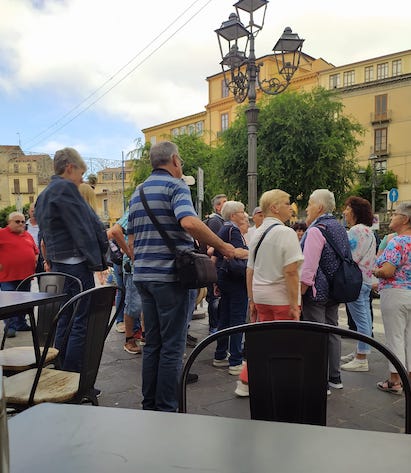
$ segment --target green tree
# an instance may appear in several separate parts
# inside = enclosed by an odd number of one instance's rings
[[[310,92],[287,92],[277,96],[263,99],[259,104],[260,109],[257,147],[258,165],[258,194],[273,188],[280,188],[289,193],[293,200],[297,200],[301,208],[305,206],[312,191],[317,188],[328,188],[334,192],[338,203],[341,202],[356,175],[357,167],[355,157],[356,150],[360,142],[359,138],[364,131],[361,125],[353,119],[343,114],[343,106],[332,91],[318,88]],[[247,127],[244,109],[240,109],[238,117],[229,129],[223,134],[218,165],[218,175],[223,182],[227,193],[245,202],[247,201]]]
[[[0,227],[3,228],[7,226],[8,222],[8,217],[10,213],[16,211],[16,206],[14,205],[1,209],[0,212]]]
[[[398,187],[398,177],[391,170],[384,173],[377,173],[375,177],[375,209],[377,212],[383,209],[385,200],[382,193]],[[358,181],[346,195],[355,195],[367,199],[370,203],[372,200],[372,193],[373,171],[371,164],[370,164],[365,168],[361,168],[358,172]]]

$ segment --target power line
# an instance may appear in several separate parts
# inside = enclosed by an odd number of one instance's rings
[[[124,75],[107,90],[96,98],[96,99],[82,109],[67,121],[63,121],[93,97],[133,62],[145,51],[151,46],[179,20],[201,0],[195,0],[163,30],[151,41],[131,59],[108,79],[78,104],[47,128],[30,139],[26,143],[35,142],[27,149],[31,149],[42,141],[50,137],[69,124],[99,101],[112,90],[123,81],[162,47],[198,15],[201,11],[205,9],[212,0],[209,0],[185,22],[175,31],[170,35],[156,48],[147,56],[140,61],[137,65]],[[54,128],[56,129],[41,138],[38,138]],[[61,122],[63,122],[60,127],[55,128]]]

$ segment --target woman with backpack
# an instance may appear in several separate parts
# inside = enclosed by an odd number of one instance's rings
[[[375,263],[376,245],[376,240],[371,228],[373,220],[373,215],[370,203],[367,200],[360,197],[353,196],[346,200],[346,207],[343,213],[349,228],[348,235],[353,259],[361,269],[363,280],[360,294],[358,299],[352,302],[347,302],[347,306],[356,325],[358,332],[370,336],[372,335],[372,320],[370,306],[370,295],[373,279],[372,271]],[[370,352],[369,346],[363,342],[358,342],[356,352],[341,357],[342,364],[341,369],[347,371],[365,372],[369,370],[367,356]]]

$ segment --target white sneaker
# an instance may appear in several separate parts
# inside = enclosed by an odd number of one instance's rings
[[[249,388],[248,384],[246,384],[239,380],[238,382],[237,380],[237,386],[234,392],[235,392],[236,395],[240,397],[249,397]]]
[[[353,352],[346,355],[342,356],[341,355],[340,361],[344,363],[346,363],[352,361],[355,357],[355,352]]]
[[[238,364],[240,365],[230,366],[229,367],[228,371],[230,375],[237,376],[241,373],[242,369],[242,364]]]
[[[354,358],[353,360],[345,364],[341,365],[341,369],[346,371],[359,372],[365,372],[369,371],[368,359],[363,359]]]
[[[212,363],[213,366],[219,368],[224,368],[229,366],[229,362],[227,358],[220,360],[214,359]]]

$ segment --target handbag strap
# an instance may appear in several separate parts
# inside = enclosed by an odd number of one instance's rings
[[[329,244],[336,254],[340,259],[340,260],[344,260],[347,259],[342,253],[340,249],[332,240],[330,235],[325,228],[318,226],[315,227],[319,229],[326,240],[328,244]],[[348,258],[350,260],[353,258],[350,256],[348,256]]]
[[[281,224],[277,223],[275,223],[271,225],[265,230],[256,246],[255,250],[254,251],[254,262],[255,262],[257,254],[262,242],[270,230],[274,227]]]
[[[148,216],[159,233],[163,239],[166,245],[172,253],[177,253],[178,251],[174,243],[167,233],[161,226],[157,219],[148,205],[147,201],[142,184],[139,189],[139,193],[141,201]]]

